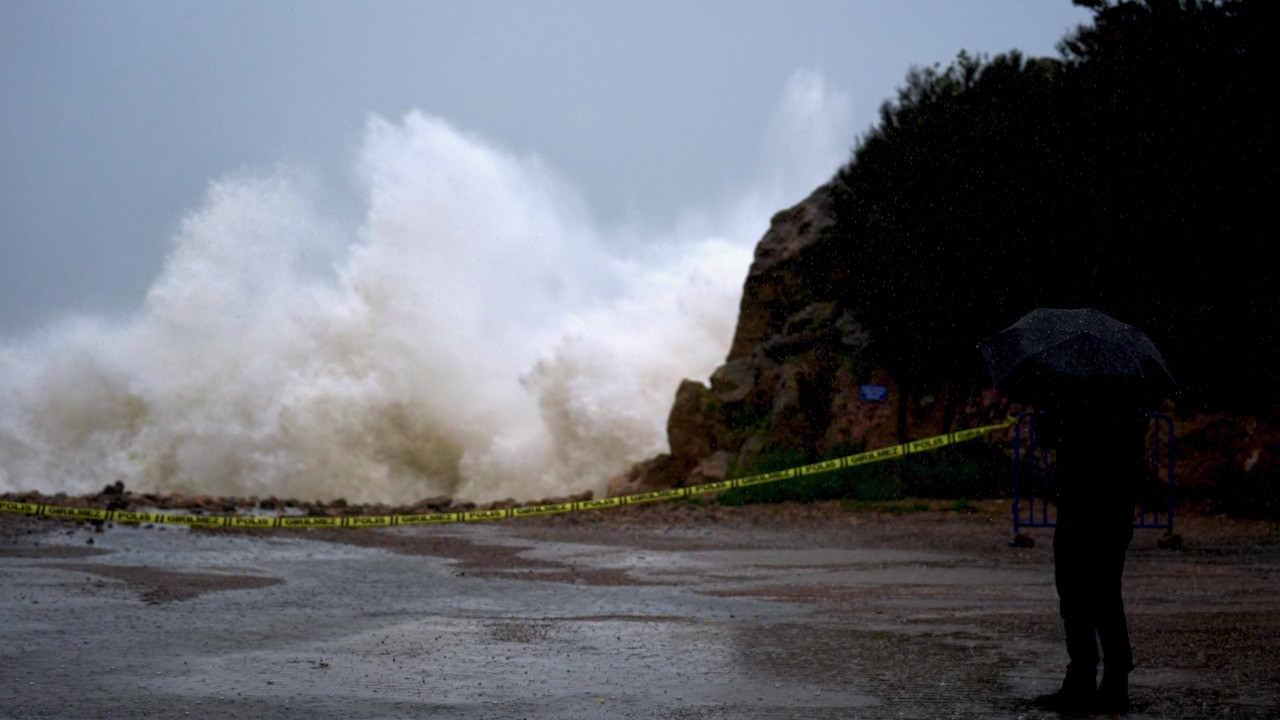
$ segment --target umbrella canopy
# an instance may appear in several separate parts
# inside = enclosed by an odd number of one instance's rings
[[[1093,308],[1059,309],[1037,307],[1006,329],[978,344],[994,386],[1011,397],[1036,403],[1069,400],[1081,394],[1105,394],[1142,403],[1153,403],[1162,399],[1176,387],[1161,354],[1149,337],[1140,330]]]

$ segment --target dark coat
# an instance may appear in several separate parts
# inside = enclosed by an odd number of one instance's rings
[[[1149,421],[1147,413],[1136,406],[1094,399],[1091,403],[1081,399],[1046,411],[1037,422],[1038,442],[1054,450],[1054,467],[1050,480],[1050,496],[1058,510],[1058,524],[1083,522],[1111,527],[1131,524],[1144,470],[1144,450]]]

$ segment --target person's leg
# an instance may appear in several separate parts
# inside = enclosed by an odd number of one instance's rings
[[[1103,650],[1104,672],[1098,695],[1099,709],[1111,713],[1125,713],[1129,710],[1128,677],[1134,665],[1122,594],[1122,579],[1125,556],[1132,537],[1132,526],[1118,529],[1104,553],[1105,562],[1099,573],[1099,593],[1096,600],[1097,627]]]
[[[1094,609],[1096,605],[1092,600],[1092,575],[1097,570],[1090,558],[1088,536],[1059,524],[1054,534],[1055,583],[1058,592],[1069,661],[1062,687],[1055,693],[1036,698],[1036,704],[1043,708],[1061,711],[1082,711],[1091,709],[1096,697],[1098,654]]]

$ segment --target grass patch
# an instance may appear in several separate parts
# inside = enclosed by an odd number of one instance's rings
[[[981,440],[891,460],[727,491],[719,495],[718,502],[725,505],[792,502],[807,503],[830,500],[878,503],[924,497],[956,500],[956,511],[972,512],[971,499],[1005,497],[1012,493],[1012,470],[1010,462],[1001,445],[993,441]],[[728,477],[744,477],[797,467],[813,461],[793,449],[761,453],[754,462],[731,469]],[[843,449],[817,461],[853,455],[856,450]]]

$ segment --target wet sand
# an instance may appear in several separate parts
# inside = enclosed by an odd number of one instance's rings
[[[1008,503],[990,502],[973,512],[849,513],[833,503],[735,508],[683,503],[479,524],[334,531],[194,531],[181,527],[105,527],[0,515],[0,718],[827,718],[1038,718],[1029,698],[1056,688],[1066,661],[1053,588],[1049,530],[1032,531],[1035,547],[1011,548]],[[1159,531],[1138,531],[1129,555],[1125,591],[1138,666],[1132,677],[1135,718],[1280,718],[1280,527],[1273,523],[1186,514],[1178,519],[1182,549],[1158,548]]]

